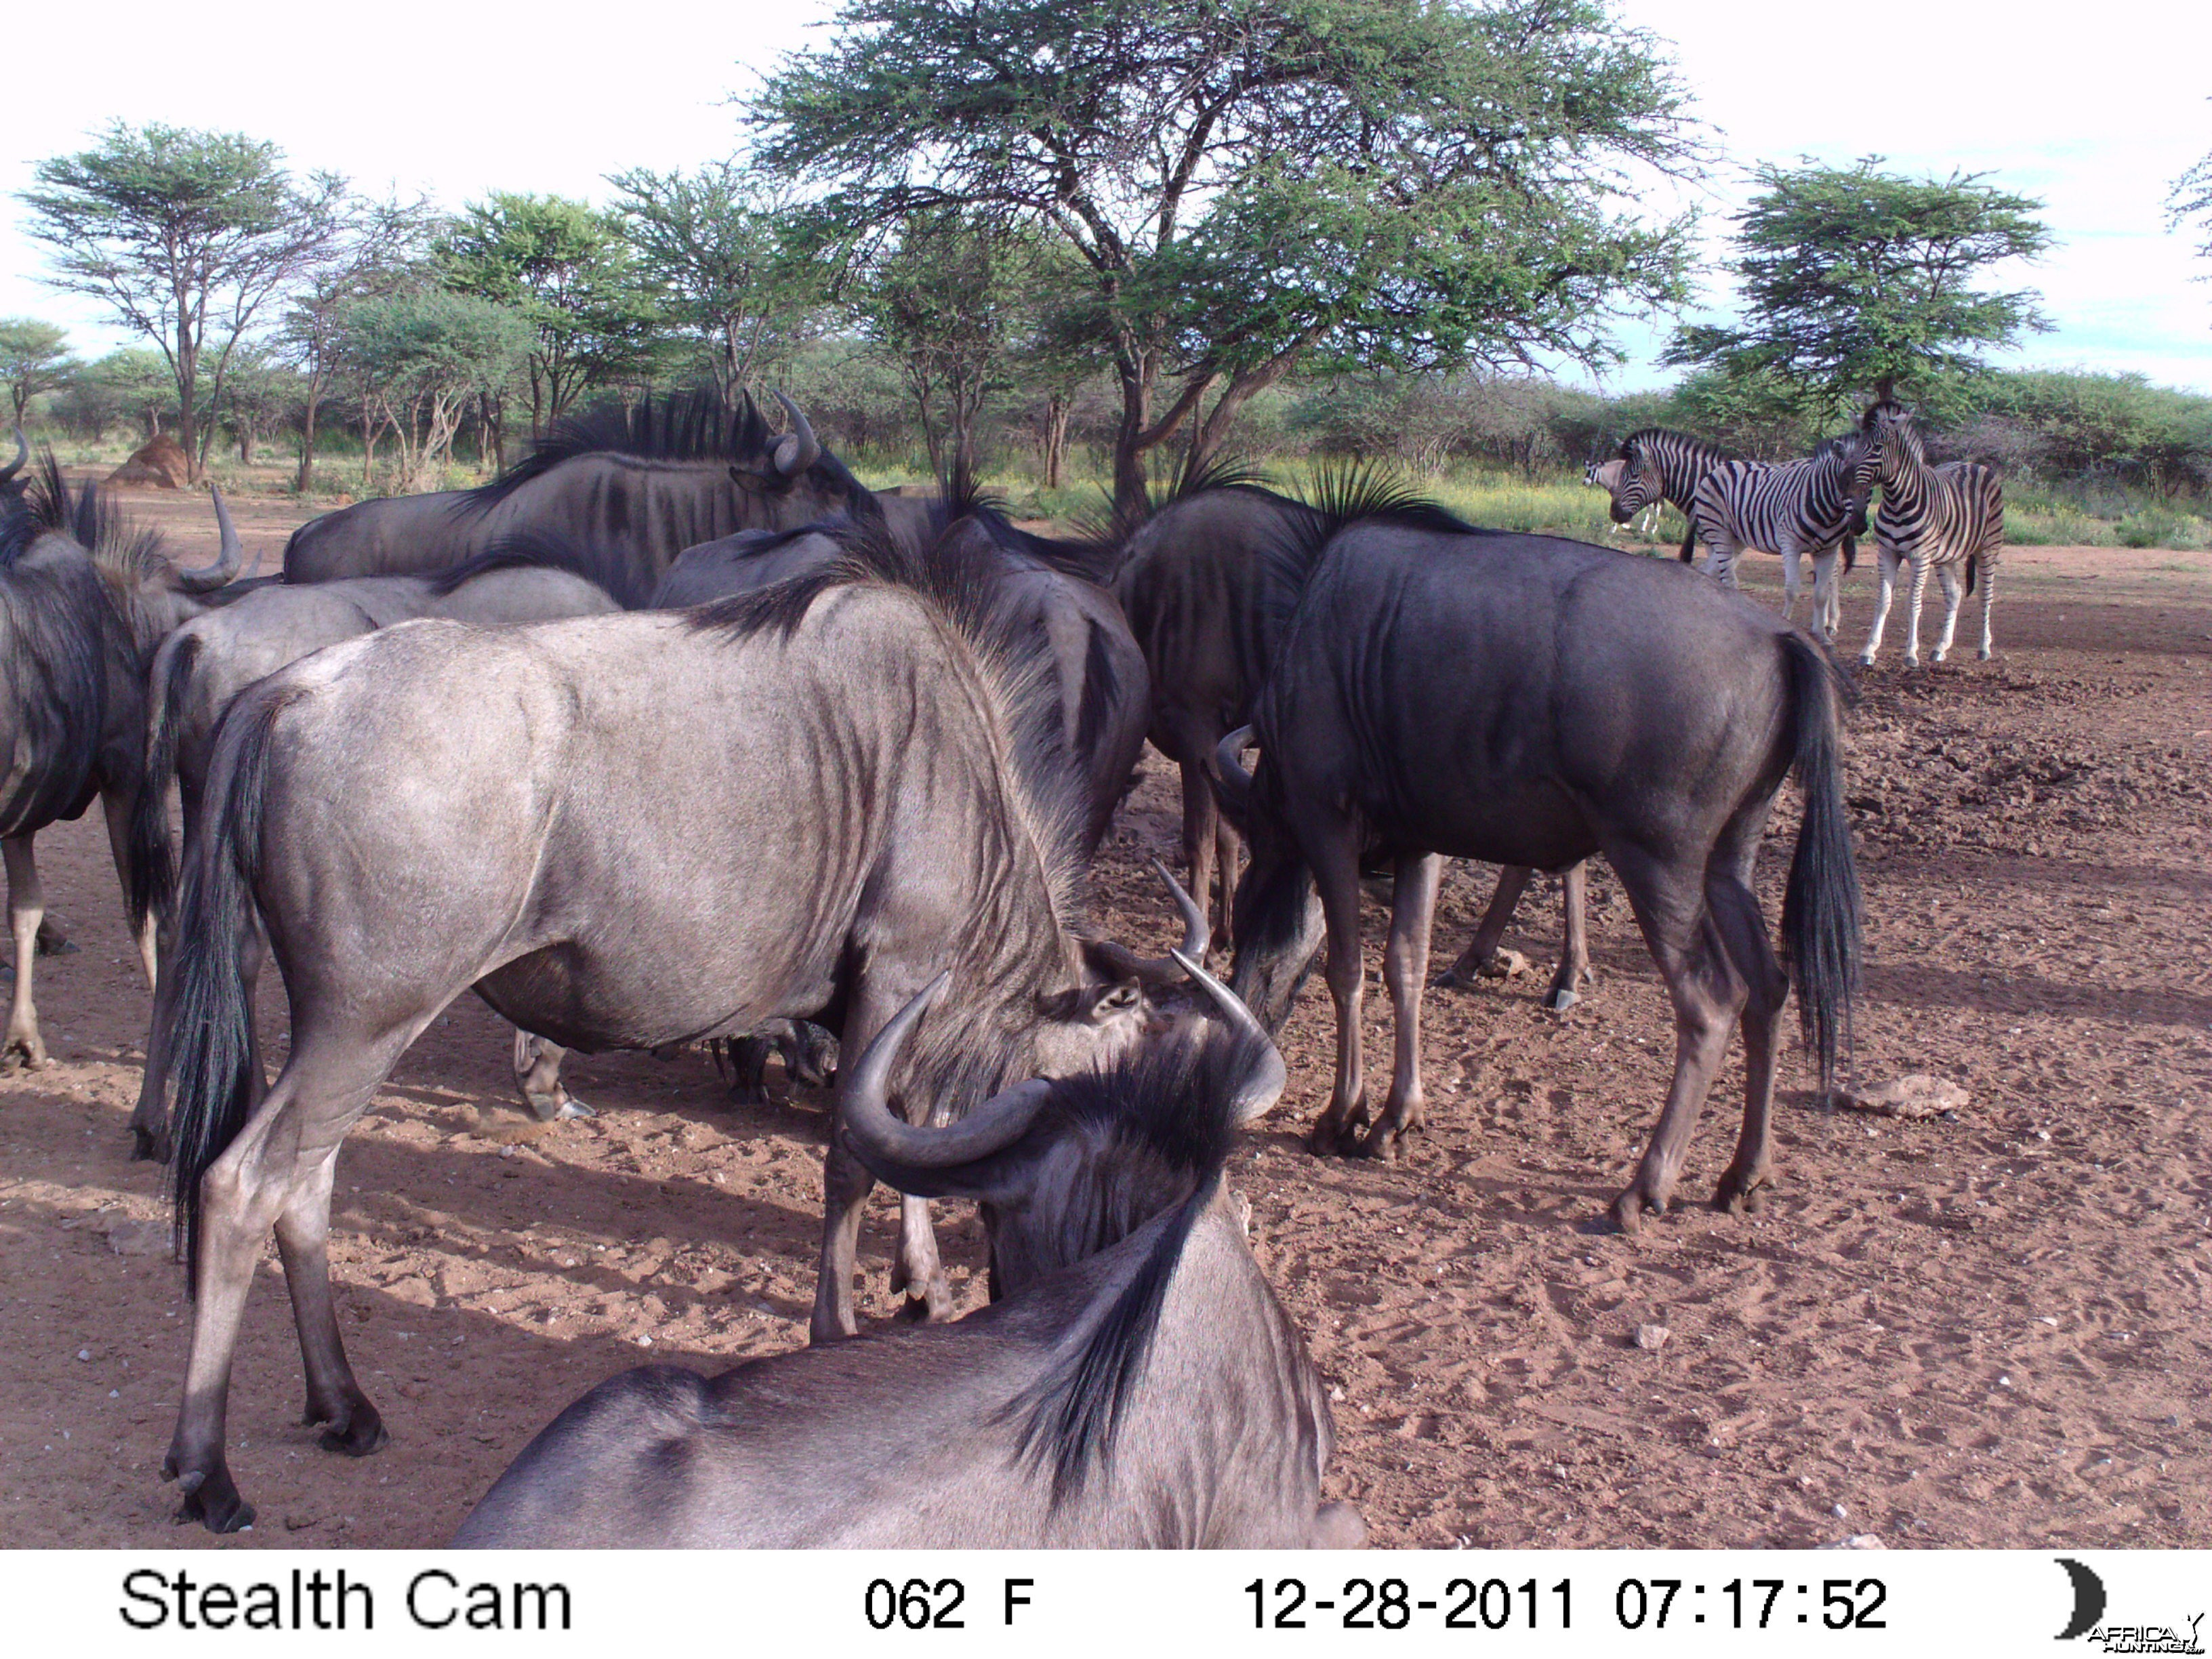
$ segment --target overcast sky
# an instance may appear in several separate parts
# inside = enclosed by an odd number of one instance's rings
[[[112,0],[92,21],[56,5],[15,7],[4,32],[10,79],[0,115],[0,314],[38,314],[70,324],[79,350],[100,351],[125,339],[95,307],[40,287],[41,251],[23,235],[18,202],[37,159],[74,149],[113,118],[234,130],[276,141],[296,168],[335,168],[365,185],[423,191],[449,207],[497,188],[605,198],[604,174],[641,164],[665,169],[729,154],[738,133],[728,98],[832,11],[820,0],[769,8],[726,0],[569,9],[386,0],[364,6],[201,8]],[[1944,175],[1960,167],[2045,201],[2057,248],[2002,281],[2040,289],[2055,329],[2001,362],[2142,372],[2156,382],[2212,392],[2212,282],[2189,236],[2166,230],[2161,206],[2172,178],[2212,147],[2212,9],[2199,0],[2110,0],[2069,15],[2063,31],[2039,27],[2031,9],[1935,0],[1911,8],[1784,7],[1736,0],[1615,0],[1619,14],[1672,43],[1687,84],[1731,161],[1701,187],[1709,258],[1717,259],[1747,162],[1886,155],[1892,171]],[[1652,363],[1668,323],[1622,330],[1628,362],[1607,383],[1628,390],[1671,378]],[[1726,308],[1725,280],[1711,278],[1708,300]]]

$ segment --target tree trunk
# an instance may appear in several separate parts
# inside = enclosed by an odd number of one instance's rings
[[[240,457],[241,465],[252,465],[253,459],[254,431],[251,425],[241,423],[239,428]]]
[[[1048,396],[1043,441],[1043,459],[1047,489],[1056,489],[1060,487],[1066,449],[1066,437],[1072,400],[1066,393],[1054,392]]]
[[[295,480],[295,494],[306,494],[312,486],[316,441],[316,427],[319,400],[319,386],[311,379],[304,411],[300,460]]]

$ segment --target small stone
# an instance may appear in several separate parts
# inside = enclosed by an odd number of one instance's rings
[[[1969,1092],[1954,1082],[1925,1074],[1911,1074],[1869,1089],[1846,1089],[1838,1092],[1842,1103],[1856,1109],[1904,1119],[1922,1119],[1954,1112],[1967,1105],[1971,1098]]]
[[[653,1346],[653,1339],[648,1335],[641,1334],[635,1339],[635,1346],[649,1348]]]
[[[1848,1518],[1848,1510],[1846,1506],[1840,1502],[1832,1506],[1832,1512],[1837,1518],[1841,1519]]]
[[[110,1222],[103,1230],[110,1251],[120,1256],[154,1256],[168,1253],[173,1238],[169,1225],[157,1221],[141,1221],[118,1218]]]
[[[1332,1384],[1329,1390],[1329,1399],[1334,1402],[1341,1403],[1346,1397],[1342,1386]]]
[[[93,1358],[93,1352],[88,1347],[78,1350],[75,1358],[81,1362],[89,1362]]]
[[[1997,1381],[1997,1386],[2002,1388],[2009,1389],[2014,1386],[2011,1379],[2008,1375],[2001,1375]]]
[[[1819,1547],[1829,1550],[1867,1550],[1885,1549],[1886,1546],[1877,1534],[1860,1533]]]
[[[295,1512],[285,1515],[283,1522],[288,1530],[299,1531],[310,1528],[318,1524],[319,1517],[311,1513]]]
[[[1671,1330],[1663,1325],[1654,1323],[1643,1323],[1638,1327],[1633,1339],[1638,1348],[1654,1352],[1662,1347],[1671,1335]]]
[[[111,1389],[108,1396],[111,1399],[119,1399],[119,1389]]]
[[[1530,964],[1525,956],[1517,951],[1508,949],[1500,949],[1479,970],[1482,978],[1504,980],[1524,976],[1529,970]]]

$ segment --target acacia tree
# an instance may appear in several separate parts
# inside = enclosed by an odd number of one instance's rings
[[[1614,307],[1673,301],[1681,294],[1681,225],[1646,227],[1630,216],[1632,167],[1680,170],[1699,155],[1674,70],[1646,33],[1618,27],[1597,0],[1443,0],[1415,8],[1397,0],[845,0],[829,44],[791,57],[750,105],[763,165],[827,187],[822,208],[836,223],[861,234],[937,210],[984,208],[1047,228],[1082,257],[1100,344],[1111,357],[1123,400],[1114,459],[1116,501],[1131,507],[1144,497],[1146,455],[1193,421],[1192,460],[1218,447],[1247,400],[1304,360],[1413,369],[1551,352],[1591,362],[1608,356],[1602,327]]]
[[[29,318],[0,318],[0,385],[5,385],[11,402],[15,425],[21,428],[29,400],[45,392],[59,389],[83,368],[68,349],[66,331],[59,326]]]
[[[532,407],[532,434],[537,438],[590,386],[635,377],[649,366],[659,318],[615,218],[577,201],[556,196],[495,193],[485,203],[470,205],[438,240],[446,283],[456,291],[511,307],[528,322],[536,336],[525,363]]]
[[[428,488],[449,453],[463,418],[485,387],[502,383],[532,346],[531,325],[514,310],[476,297],[432,288],[418,288],[355,301],[340,312],[334,355],[362,398],[367,448],[373,456],[374,431],[388,432],[400,453],[396,493],[411,493]]]
[[[278,349],[301,374],[301,447],[294,490],[303,493],[312,487],[320,406],[331,385],[342,323],[348,308],[362,300],[388,295],[411,281],[426,256],[434,218],[427,201],[402,202],[396,196],[381,202],[352,198],[343,204],[331,239],[301,276],[277,333]]]
[[[2169,227],[2176,230],[2194,220],[2202,238],[2197,249],[2199,257],[2212,261],[2212,153],[2209,153],[2173,181],[2166,203]]]
[[[826,299],[821,264],[794,235],[794,216],[788,200],[759,186],[733,161],[708,163],[694,173],[636,169],[607,179],[619,194],[612,208],[643,281],[654,289],[664,320],[706,344],[724,405],[734,410],[744,387],[810,337],[810,325]]]
[[[1994,290],[1981,286],[1993,266],[2036,257],[2051,246],[2051,233],[2034,216],[2043,204],[1984,185],[1985,173],[1914,179],[1878,171],[1882,157],[1870,155],[1844,169],[1808,163],[1793,170],[1762,163],[1754,173],[1761,190],[1736,217],[1736,276],[1745,312],[1740,325],[1687,326],[1676,333],[1663,362],[1713,367],[1729,377],[1779,384],[1812,419],[1827,418],[1862,395],[1937,397],[1981,368],[1985,350],[2012,346],[2023,331],[2046,329],[2033,289]]]
[[[94,149],[39,162],[33,170],[40,186],[18,196],[30,210],[27,234],[53,251],[50,287],[103,301],[131,328],[154,340],[167,362],[178,393],[179,441],[196,475],[203,469],[217,423],[201,416],[219,407],[231,356],[262,309],[319,256],[333,234],[345,181],[319,172],[295,187],[276,146],[240,135],[149,125],[137,130],[118,120]],[[204,357],[214,352],[203,387]]]

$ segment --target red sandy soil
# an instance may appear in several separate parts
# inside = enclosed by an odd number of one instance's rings
[[[1356,1499],[1382,1545],[1803,1547],[1870,1533],[1893,1545],[2212,1547],[2212,965],[2211,962],[2212,555],[2017,548],[2002,566],[1996,660],[1906,675],[1894,633],[1852,724],[1849,780],[1869,914],[1868,987],[1856,1028],[1859,1079],[1932,1072],[1972,1091],[1954,1121],[1815,1110],[1793,1056],[1778,1109],[1779,1195],[1756,1218],[1720,1217],[1701,1204],[1733,1146],[1741,1058],[1717,1085],[1676,1209],[1629,1240],[1601,1225],[1656,1116],[1671,1066],[1671,1019],[1617,884],[1601,868],[1592,881],[1595,990],[1564,1017],[1537,1006],[1557,940],[1556,886],[1532,892],[1509,940],[1536,965],[1528,978],[1429,995],[1430,1130],[1399,1164],[1315,1161],[1301,1133],[1326,1097],[1334,1037],[1316,984],[1286,1030],[1291,1090],[1234,1164],[1260,1255],[1339,1399],[1332,1493]],[[648,1357],[712,1369],[804,1342],[818,1227],[822,1098],[801,1089],[762,1109],[732,1109],[703,1055],[577,1057],[568,1079],[604,1115],[541,1128],[514,1101],[503,1024],[465,998],[406,1056],[341,1157],[332,1255],[343,1328],[393,1443],[359,1462],[323,1454],[299,1423],[300,1368],[273,1248],[247,1318],[231,1403],[232,1467],[262,1519],[237,1545],[436,1546],[542,1424],[592,1383]],[[0,1079],[0,1503],[15,1545],[197,1547],[156,1474],[177,1403],[189,1314],[179,1267],[146,1244],[167,1214],[161,1170],[127,1158],[148,1011],[96,812],[40,840],[51,908],[81,951],[39,963],[38,996],[53,1065]],[[1144,860],[1176,846],[1175,775],[1153,755],[1100,865],[1096,908],[1115,934],[1164,945],[1170,927]],[[887,1319],[894,1206],[879,1191],[862,1240],[865,1319]],[[1434,965],[1455,955],[1488,891],[1487,869],[1449,877]],[[981,1231],[957,1206],[940,1230],[964,1308],[983,1300]],[[195,561],[214,546],[204,498],[133,497]],[[1370,1054],[1389,1054],[1379,908],[1369,906]],[[280,548],[290,507],[240,503],[248,547]],[[1760,876],[1774,917],[1795,805],[1786,792]],[[1844,641],[1863,639],[1873,584],[1864,568],[1848,582]],[[1641,1324],[1672,1333],[1656,1351],[1634,1344]],[[272,975],[263,1030],[283,1030]],[[1773,598],[1775,567],[1759,561],[1749,580]]]

